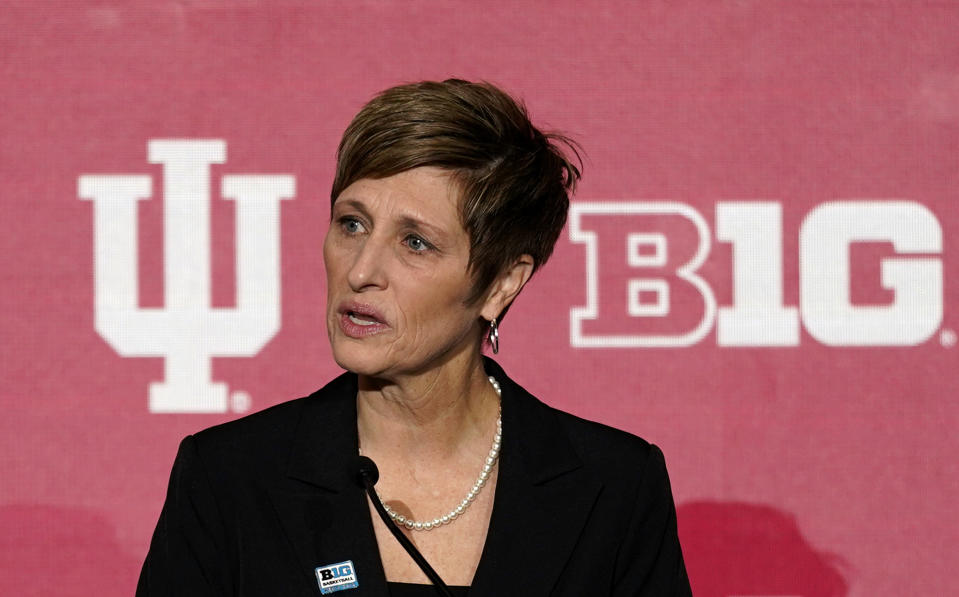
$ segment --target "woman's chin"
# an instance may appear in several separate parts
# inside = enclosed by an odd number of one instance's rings
[[[333,358],[340,367],[357,375],[379,377],[389,369],[389,363],[379,355],[365,347],[360,346],[354,347],[333,347]]]

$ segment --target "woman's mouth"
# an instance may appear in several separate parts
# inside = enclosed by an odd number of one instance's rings
[[[340,329],[348,338],[361,338],[382,332],[390,327],[377,310],[371,306],[354,303],[348,303],[337,309],[340,313],[339,324]]]
[[[365,326],[370,326],[375,325],[380,322],[368,316],[356,313],[357,312],[349,311],[348,310],[347,315],[350,321],[358,325]]]

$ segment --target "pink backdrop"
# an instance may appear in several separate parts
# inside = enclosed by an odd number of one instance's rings
[[[493,2],[157,2],[4,2],[0,12],[0,264],[0,595],[130,596],[161,505],[176,445],[185,434],[312,391],[338,373],[326,342],[321,242],[326,229],[335,144],[350,117],[375,91],[403,81],[452,76],[494,81],[527,100],[535,121],[573,134],[589,154],[571,225],[549,264],[527,288],[503,325],[500,361],[515,379],[555,406],[632,431],[662,446],[668,459],[692,585],[697,596],[957,595],[959,413],[956,334],[959,280],[957,184],[959,180],[959,6],[932,2],[841,3]],[[204,406],[225,413],[151,413],[150,384],[165,380],[164,363],[200,395],[214,380],[226,393]],[[164,250],[202,256],[208,246],[211,266],[180,261],[164,281]],[[208,168],[186,154],[200,139],[226,154]],[[174,366],[177,344],[196,350],[191,336],[212,344]],[[149,142],[174,139],[166,158],[148,153]],[[286,175],[287,178],[233,179],[239,190],[222,188],[231,175]],[[249,282],[250,309],[236,306],[241,278]],[[205,407],[174,392],[179,401],[166,410]],[[210,193],[209,231],[196,212]],[[254,240],[234,228],[243,213]],[[277,232],[277,260],[270,260],[270,233]],[[200,224],[198,236],[185,233],[188,220]],[[102,249],[102,268],[95,272],[95,247]]]

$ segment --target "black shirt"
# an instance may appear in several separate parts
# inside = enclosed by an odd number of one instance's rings
[[[438,593],[434,585],[387,582],[390,597],[436,597]],[[468,595],[469,587],[463,586],[449,586],[448,588],[454,597],[465,597]]]

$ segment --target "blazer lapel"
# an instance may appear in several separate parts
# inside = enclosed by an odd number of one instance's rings
[[[528,595],[546,595],[551,591],[576,545],[577,541],[603,485],[589,473],[582,463],[551,409],[510,380],[494,362],[486,360],[487,371],[500,382],[502,390],[503,443],[501,451],[494,505],[484,551],[472,584],[471,594],[482,595],[512,594],[518,588]]]
[[[373,531],[365,492],[355,480],[355,458],[357,454],[356,415],[356,377],[345,373],[305,401],[303,412],[294,437],[284,486],[270,491],[273,504],[306,579],[319,595],[315,567],[352,560],[359,585],[348,593],[353,597],[387,594],[386,581]]]
[[[474,595],[513,594],[517,588],[530,595],[546,595],[553,588],[574,549],[602,486],[583,465],[552,410],[510,380],[494,362],[486,360],[487,373],[495,376],[502,387],[503,446],[501,451],[494,505],[484,550],[470,592]],[[314,572],[316,567],[352,559],[360,586],[347,592],[354,597],[389,594],[373,530],[366,494],[355,481],[354,463],[357,452],[356,419],[356,377],[344,374],[306,400],[292,445],[287,475],[282,486],[270,491],[270,497],[304,575],[316,595],[319,591]]]

